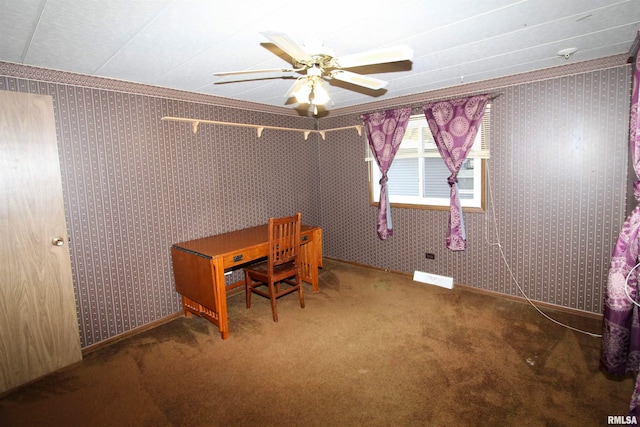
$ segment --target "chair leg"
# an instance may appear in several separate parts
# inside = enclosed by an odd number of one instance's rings
[[[245,271],[245,287],[246,305],[246,309],[250,308],[251,304],[251,279],[248,272]]]
[[[298,285],[298,292],[301,309],[305,307],[303,291],[303,284],[301,280],[299,275],[295,277]]]
[[[270,282],[268,286],[269,286],[269,296],[271,304],[273,317],[274,322],[278,322],[277,310],[276,299],[276,294],[275,287],[273,282]]]

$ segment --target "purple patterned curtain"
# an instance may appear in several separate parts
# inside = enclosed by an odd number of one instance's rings
[[[447,248],[457,251],[466,250],[466,236],[461,206],[458,193],[457,175],[467,155],[473,144],[488,101],[487,95],[464,98],[427,104],[422,108],[441,156],[451,173],[447,180],[451,188],[450,195],[450,215],[446,242]]]
[[[380,181],[381,186],[378,210],[377,231],[379,238],[383,240],[392,235],[393,230],[390,207],[387,196],[387,183],[388,179],[387,174],[393,159],[401,143],[406,130],[411,113],[411,108],[400,108],[400,109],[377,112],[363,115],[363,120],[366,127],[368,143],[380,169],[382,177]]]
[[[613,251],[605,296],[604,324],[601,353],[601,364],[610,374],[619,375],[633,373],[637,375],[635,388],[630,405],[630,414],[640,417],[640,324],[638,300],[638,279],[640,275],[640,267],[635,268],[639,261],[640,231],[640,205],[637,205],[625,222]],[[637,177],[640,177],[640,116],[638,112],[638,105],[640,78],[640,61],[636,55],[633,73],[633,86],[630,119],[630,143],[633,166]],[[634,185],[634,193],[636,200],[640,203],[640,180],[635,180]],[[640,38],[640,30],[637,37]]]

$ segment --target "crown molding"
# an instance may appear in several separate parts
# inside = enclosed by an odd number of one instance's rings
[[[210,95],[126,81],[83,74],[0,61],[0,76],[5,76],[49,83],[75,86],[134,94],[138,94],[213,105],[245,110],[263,112],[289,116],[302,117],[299,112],[290,108],[273,106],[259,103],[255,103]]]
[[[483,93],[495,92],[507,87],[528,83],[605,69],[623,66],[629,66],[627,53],[612,56],[574,63],[486,80],[458,85],[379,101],[335,109],[330,112],[330,117],[335,117],[352,114],[361,114],[367,112],[413,105],[427,101],[445,99],[451,99],[457,97]]]
[[[313,117],[306,115],[295,109],[221,97],[108,78],[0,61],[0,76],[6,76],[37,81],[153,96],[251,111],[306,118],[315,118],[319,123],[325,119],[346,115],[410,105],[427,100],[444,99],[460,96],[494,91],[498,89],[515,85],[622,66],[628,66],[629,54],[621,54],[612,56],[574,63],[482,81],[463,84],[445,88],[335,109],[327,112],[321,117]]]

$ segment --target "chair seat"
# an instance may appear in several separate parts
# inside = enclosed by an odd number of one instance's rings
[[[298,267],[292,262],[288,262],[290,263],[281,264],[273,267],[273,273],[278,276],[281,274],[292,274]],[[252,264],[244,269],[257,273],[260,273],[266,275],[268,274],[268,262],[264,261],[256,264]]]
[[[298,267],[293,262],[280,265],[273,267],[273,273],[271,277],[268,275],[268,262],[262,262],[245,268],[245,274],[248,279],[252,279],[256,281],[261,282],[268,286],[269,282],[276,284],[279,282],[285,282],[297,289],[300,282]],[[280,291],[279,286],[275,296],[278,297],[288,293],[296,289],[290,289],[286,291]],[[251,290],[263,296],[268,296],[255,289]],[[296,278],[295,283],[288,279],[290,278]]]

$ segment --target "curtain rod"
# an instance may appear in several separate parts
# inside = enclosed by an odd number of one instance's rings
[[[362,129],[363,125],[356,125],[320,130],[311,130],[296,128],[291,128],[272,126],[232,122],[227,122],[211,120],[187,118],[165,116],[160,119],[166,121],[174,121],[192,123],[192,131],[194,134],[198,132],[198,128],[201,123],[206,124],[212,124],[232,126],[253,128],[257,130],[257,136],[261,137],[263,130],[268,129],[303,132],[305,141],[308,139],[309,134],[314,133],[320,134],[324,141],[326,138],[326,132],[355,128],[357,131],[359,136],[362,136]]]
[[[412,114],[416,114],[422,112],[423,107],[421,106],[426,103],[430,103],[459,98],[460,96],[451,96],[447,97],[436,98],[432,100],[427,100],[422,102],[422,105],[402,105],[383,108],[386,109],[393,109],[406,107],[410,107],[412,110]],[[496,93],[494,94],[489,94],[489,102],[494,100],[502,95],[502,93]],[[364,115],[360,115],[358,118],[362,120]],[[470,96],[477,96],[481,94],[476,94],[474,95],[467,95]]]

